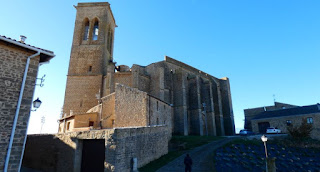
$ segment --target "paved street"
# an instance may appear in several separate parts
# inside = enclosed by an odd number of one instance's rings
[[[233,140],[232,138],[227,138],[220,140],[211,142],[211,143],[201,146],[189,151],[190,152],[186,152],[189,153],[193,161],[192,171],[197,172],[203,172],[214,171],[213,158],[213,153],[216,149]],[[184,165],[183,161],[186,154],[183,154],[183,155],[177,158],[173,161],[164,166],[158,170],[156,171],[159,172],[183,172],[184,170]]]

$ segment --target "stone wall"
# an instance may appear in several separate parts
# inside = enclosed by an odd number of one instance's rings
[[[131,72],[116,72],[114,76],[115,77],[114,79],[114,83],[117,83],[128,86],[128,87],[132,87],[133,83],[132,84],[133,77]]]
[[[172,109],[170,105],[158,99],[151,96],[148,97],[149,101],[149,110],[148,114],[149,118],[148,121],[148,125],[167,125],[172,131]]]
[[[115,113],[116,111],[115,120],[114,124],[115,123],[114,127],[122,127],[143,126],[147,126],[148,124],[148,117],[147,115],[149,110],[148,107],[148,96],[146,92],[139,91],[138,89],[127,87],[117,83],[116,87],[115,97]]]
[[[115,117],[115,93],[113,93],[109,95],[102,98],[102,103],[103,101],[102,108],[102,118],[101,122],[102,128],[113,128]]]
[[[0,171],[4,170],[4,165],[10,138],[15,114],[24,72],[27,59],[27,57],[35,53],[36,52],[31,52],[24,49],[9,45],[0,41],[0,68],[1,72],[0,81],[0,141]],[[39,56],[30,60],[29,68],[23,96],[20,108],[20,111],[14,138],[13,145],[10,158],[8,171],[17,171],[19,166],[22,149],[29,119],[32,100],[38,70]]]
[[[76,6],[77,12],[75,23],[73,40],[68,73],[63,111],[64,116],[71,115],[69,110],[72,110],[74,114],[80,113],[84,113],[88,110],[96,105],[98,101],[97,94],[99,98],[113,92],[113,82],[114,66],[112,54],[114,31],[116,24],[110,8],[110,4],[106,2],[101,2],[99,3],[80,3]],[[98,36],[97,40],[92,39],[94,24],[98,21]],[[83,39],[85,32],[85,24],[89,21],[88,40]]]
[[[130,172],[132,167],[132,159],[137,157],[138,167],[139,168],[154,160],[159,158],[163,155],[168,154],[168,143],[171,138],[171,132],[168,127],[164,126],[156,126],[152,127],[126,128],[121,128],[115,129],[114,134],[114,139],[107,142],[106,148],[107,149],[106,155],[110,154],[109,164],[106,158],[107,164],[107,169],[111,171],[111,169],[116,169],[113,171],[120,172]],[[116,155],[118,156],[111,156]]]
[[[102,75],[98,75],[94,76],[68,76],[67,81],[65,96],[63,111],[64,114],[69,115],[85,113],[91,108],[97,105],[98,104],[98,100],[96,96],[101,88],[102,79]],[[69,112],[72,111],[71,113]]]
[[[268,122],[270,123],[270,127],[276,127],[280,129],[282,133],[288,133],[287,128],[287,120],[291,120],[293,126],[300,126],[303,118],[312,117],[313,119],[313,126],[314,128],[311,134],[312,139],[313,138],[320,139],[320,113],[316,113],[312,114],[300,115],[296,115],[277,117],[260,119],[256,119],[252,120],[252,128],[253,132],[258,133],[259,133],[259,129],[258,124],[261,122]]]
[[[63,136],[57,137],[57,135],[28,135],[22,166],[23,167],[34,169],[41,171],[50,172],[63,172],[67,171],[72,172],[74,167],[74,158],[76,146],[76,142],[69,137]]]
[[[75,121],[74,128],[89,127],[89,122],[93,122],[93,126],[91,127],[95,128],[99,128],[100,127],[99,120],[99,114],[97,113],[85,113],[87,114],[83,114],[75,115]]]
[[[234,119],[233,112],[232,102],[231,98],[230,83],[228,78],[222,78],[221,80],[220,78],[220,83],[221,95],[222,103],[223,119],[224,125],[225,135],[234,135],[235,133]]]
[[[153,63],[145,67],[136,65],[132,65],[133,81],[133,87],[146,91],[148,94],[173,105],[173,126],[175,134],[187,135],[189,134],[202,135],[207,133],[207,129],[209,135],[225,135],[225,130],[228,130],[227,134],[231,136],[234,132],[234,124],[229,80],[224,78],[222,79],[218,79],[206,73],[186,64],[166,56],[164,61]],[[142,77],[147,78],[151,81],[148,88],[144,85],[148,85],[148,80],[144,81],[141,80]],[[206,104],[207,108],[204,115],[202,109],[202,103]]]
[[[50,171],[62,172],[65,171],[81,171],[82,149],[82,141],[88,139],[105,139],[105,163],[104,161],[105,172],[113,171],[118,172],[130,172],[132,168],[132,159],[137,158],[138,168],[143,166],[152,161],[168,153],[168,143],[171,138],[171,130],[166,126],[153,126],[151,127],[122,128],[99,130],[95,130],[79,132],[71,132],[63,134],[49,135],[29,135],[27,141],[26,150],[23,161],[23,167],[27,167],[32,169],[51,172]]]

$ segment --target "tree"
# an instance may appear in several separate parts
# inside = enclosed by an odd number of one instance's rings
[[[312,124],[307,123],[307,119],[303,117],[302,122],[300,126],[297,126],[289,125],[287,128],[288,131],[291,136],[296,139],[302,139],[310,137],[311,132],[313,129],[313,128]]]

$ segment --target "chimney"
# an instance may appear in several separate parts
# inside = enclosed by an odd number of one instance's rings
[[[25,40],[28,38],[26,36],[20,35],[20,41],[21,43],[25,43]]]

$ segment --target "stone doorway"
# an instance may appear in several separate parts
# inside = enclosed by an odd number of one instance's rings
[[[105,150],[105,140],[101,139],[92,139],[88,140],[83,140],[82,158],[81,163],[81,172],[103,172],[104,170]]]

